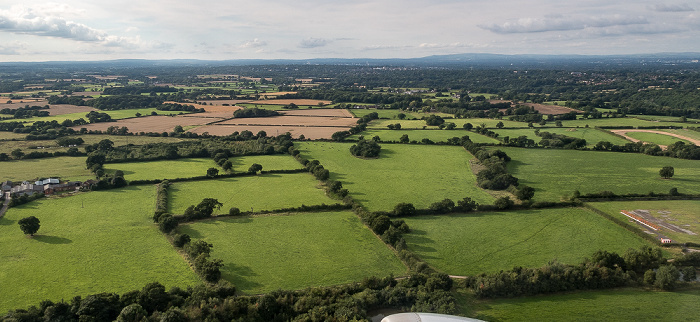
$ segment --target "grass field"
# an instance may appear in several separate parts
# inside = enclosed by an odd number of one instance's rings
[[[572,293],[494,300],[475,300],[469,295],[459,294],[457,297],[459,306],[465,315],[487,321],[697,321],[699,316],[697,309],[700,305],[700,289],[690,289],[672,292],[652,291],[628,288],[596,291],[585,291]]]
[[[17,133],[2,131],[0,131],[0,140],[7,140],[18,139],[22,139],[26,137],[26,134]]]
[[[154,111],[160,115],[177,115],[181,113],[186,114],[190,112],[176,111],[160,111],[155,108],[143,108],[139,109],[114,110],[98,111],[100,112],[109,114],[113,120],[135,117],[136,112],[145,116],[149,115]],[[37,121],[42,121],[49,122],[54,120],[60,123],[67,119],[74,120],[81,118],[87,120],[85,111],[78,113],[74,113],[51,116],[43,117],[37,117],[22,119],[17,119],[5,120],[1,122],[9,122],[13,121],[22,122],[27,122],[30,124]]]
[[[250,156],[230,157],[229,160],[233,163],[233,172],[247,172],[250,166],[255,163],[262,165],[264,171],[273,170],[287,170],[304,168],[303,166],[290,155],[285,154],[283,155],[270,155]]]
[[[151,143],[170,143],[183,141],[183,139],[171,137],[126,136],[104,135],[77,135],[76,138],[79,137],[86,141],[84,145],[78,146],[78,150],[83,150],[85,145],[97,143],[104,139],[108,139],[114,142],[114,146],[120,146],[129,144],[140,145]],[[0,153],[5,153],[10,154],[10,152],[18,148],[27,153],[36,151],[43,152],[64,152],[68,150],[68,147],[59,147],[55,140],[15,140],[13,141],[0,141]],[[18,139],[26,138],[26,134],[21,134]],[[38,150],[37,147],[44,147]],[[8,133],[6,132],[0,132],[1,133]]]
[[[230,207],[236,207],[243,211],[271,210],[283,208],[296,207],[303,205],[333,204],[340,202],[326,197],[324,190],[317,188],[318,182],[310,173],[296,173],[294,174],[266,174],[257,176],[198,181],[177,183],[173,184],[169,190],[170,199],[170,211],[176,214],[182,214],[188,206],[199,203],[203,198],[216,198],[224,205],[220,210],[215,210],[214,214],[227,214]]]
[[[405,219],[412,232],[405,235],[409,248],[415,252],[424,260],[437,269],[452,275],[475,275],[485,272],[494,272],[511,269],[516,266],[539,267],[555,259],[562,263],[576,264],[599,249],[622,253],[629,248],[637,248],[646,243],[643,239],[589,210],[576,208],[555,209],[434,216],[410,217]]]
[[[56,199],[44,199],[10,209],[0,223],[0,283],[4,292],[0,299],[0,313],[12,308],[21,308],[37,304],[44,299],[68,301],[75,296],[106,292],[120,293],[141,288],[147,283],[158,281],[168,287],[176,285],[182,287],[199,283],[199,279],[158,230],[151,220],[155,197],[155,187],[145,186],[98,192],[82,193],[78,195]],[[41,227],[33,239],[22,234],[17,224],[17,220],[32,215],[41,220]]]
[[[372,211],[383,210],[391,210],[399,202],[410,202],[419,208],[426,208],[431,204],[446,198],[456,201],[468,196],[480,203],[493,203],[493,198],[477,186],[468,161],[473,157],[461,147],[447,146],[427,146],[392,144],[383,144],[379,159],[360,159],[351,155],[349,149],[352,144],[346,143],[311,142],[295,143],[304,158],[319,160],[323,166],[331,172],[331,179],[341,181],[352,197],[361,202]]]
[[[689,144],[690,142],[679,138],[668,135],[654,133],[642,132],[627,132],[626,135],[635,139],[645,142],[653,143],[659,145],[664,145],[666,146],[671,145],[679,141]]]
[[[700,132],[698,131],[691,130],[687,129],[669,129],[665,130],[661,130],[661,131],[670,133],[674,133],[683,136],[693,139],[700,140]]]
[[[700,193],[700,168],[696,160],[687,160],[641,154],[551,149],[529,149],[498,147],[513,159],[508,164],[508,171],[521,180],[519,182],[536,188],[534,200],[558,201],[563,196],[571,196],[576,189],[583,194],[592,193],[608,190],[618,194],[635,193],[647,193],[651,191],[658,193],[668,193],[673,186],[683,193]],[[663,166],[674,166],[676,175],[670,180],[660,178],[659,171]]]
[[[642,210],[649,210],[651,215],[666,222],[694,232],[696,235],[674,232],[667,229],[662,229],[660,233],[672,239],[681,243],[688,242],[700,243],[700,201],[696,200],[670,200],[668,201],[637,201],[601,202],[589,203],[590,206],[609,214],[617,217],[623,220],[628,220],[628,218],[619,212],[625,210],[629,211],[641,209]],[[631,227],[640,227],[631,222]]]
[[[85,168],[85,157],[57,157],[53,158],[33,159],[25,160],[0,162],[0,182],[7,180],[18,182],[25,180],[33,180],[37,178],[59,177],[63,180],[78,180],[82,181],[95,178],[93,174]]]
[[[469,136],[473,143],[499,143],[498,140],[473,132],[468,131],[461,129],[457,129],[453,130],[368,130],[352,136],[349,138],[356,139],[361,135],[368,139],[378,135],[383,141],[399,141],[400,137],[406,133],[411,141],[415,140],[419,142],[425,138],[429,139],[435,142],[445,142],[449,139],[455,137]]]
[[[394,254],[366,228],[352,212],[324,212],[299,214],[283,216],[252,217],[202,221],[193,224],[181,225],[178,229],[196,239],[202,239],[213,244],[212,257],[224,259],[223,278],[234,283],[239,290],[249,294],[267,292],[278,289],[298,289],[307,287],[339,284],[357,281],[369,276],[403,275],[406,269]]]
[[[455,123],[457,128],[463,128],[463,124],[470,123],[475,127],[483,124],[488,128],[496,128],[496,124],[499,122],[503,122],[505,127],[527,127],[527,123],[505,120],[474,118],[469,118],[465,119],[445,119],[445,123],[450,122]],[[389,124],[401,123],[402,129],[423,129],[424,125],[428,129],[437,129],[437,126],[427,126],[425,120],[383,120],[375,120],[369,123],[368,128],[373,129],[386,129]]]
[[[585,127],[585,125],[589,125],[589,127],[602,126],[636,126],[634,127],[643,126],[679,126],[684,127],[689,125],[687,123],[671,122],[661,122],[645,120],[629,117],[623,118],[612,118],[590,119],[566,120],[562,122],[564,127]]]
[[[208,168],[218,168],[223,174],[223,170],[211,159],[205,158],[189,158],[185,159],[167,160],[144,162],[122,163],[105,164],[104,168],[107,173],[112,173],[117,170],[123,170],[125,179],[130,181],[135,180],[173,179],[178,178],[183,178],[199,176],[205,176]]]
[[[548,128],[540,130],[543,132],[548,132],[567,136],[577,138],[585,139],[588,146],[592,146],[601,141],[607,141],[619,145],[623,145],[631,142],[627,140],[594,128]],[[516,138],[523,135],[538,142],[542,139],[535,135],[534,129],[495,129],[493,131],[499,134],[499,139],[507,136],[511,138]]]

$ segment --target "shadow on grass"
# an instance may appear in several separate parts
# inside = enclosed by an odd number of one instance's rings
[[[224,266],[222,272],[222,278],[231,282],[235,285],[237,289],[245,291],[262,288],[261,287],[265,285],[253,281],[245,277],[258,276],[251,268],[247,266],[230,263]]]
[[[40,242],[51,244],[67,244],[72,243],[72,240],[65,238],[56,236],[40,235],[36,235],[32,238]]]

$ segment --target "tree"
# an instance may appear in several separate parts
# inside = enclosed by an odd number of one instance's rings
[[[20,159],[25,155],[23,151],[19,148],[14,150],[10,153],[14,160]]]
[[[500,129],[504,127],[504,123],[501,121],[499,121],[496,125],[496,127]]]
[[[404,144],[409,143],[409,138],[407,134],[404,134],[400,137],[399,142]]]
[[[457,210],[464,212],[467,212],[475,210],[478,206],[478,204],[469,197],[466,197],[461,200],[460,199],[457,203],[456,211]]]
[[[558,127],[562,127],[563,125],[563,123],[562,122],[558,120],[558,121],[555,122],[555,125]]]
[[[416,211],[415,206],[411,203],[398,203],[394,208],[393,212],[394,216],[412,216],[416,214]]]
[[[218,175],[219,171],[218,169],[211,167],[212,168],[208,168],[206,173],[208,177],[216,177],[214,176]]]
[[[673,177],[674,173],[674,168],[671,166],[665,166],[659,171],[659,175],[664,178],[667,179]]]
[[[656,272],[656,279],[654,285],[659,288],[666,290],[673,290],[675,287],[677,282],[680,277],[680,272],[675,266],[671,265],[664,265],[660,266]]]
[[[473,129],[473,125],[470,123],[465,123],[463,126],[464,129],[467,130],[471,130]]]
[[[446,122],[444,120],[441,116],[433,114],[429,116],[429,117],[425,119],[427,125],[432,126],[438,126]]]
[[[515,194],[518,199],[522,201],[531,199],[534,197],[535,189],[531,187],[524,185],[520,185],[517,189],[517,190]]]
[[[251,165],[248,170],[249,173],[253,173],[254,174],[262,170],[263,169],[262,165],[255,163]]]
[[[37,218],[33,216],[29,216],[19,220],[18,223],[20,227],[24,234],[27,234],[33,236],[39,230],[40,226],[40,220]]]
[[[494,204],[499,210],[503,210],[511,208],[514,204],[514,202],[507,196],[503,196],[505,197],[498,198],[494,203]]]
[[[374,158],[379,157],[380,149],[381,151],[381,146],[374,140],[361,140],[356,144],[350,147],[350,151],[352,155],[360,157],[370,158]]]

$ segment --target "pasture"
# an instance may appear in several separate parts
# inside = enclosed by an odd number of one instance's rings
[[[483,124],[488,128],[496,128],[496,124],[503,122],[505,127],[511,127],[526,128],[528,123],[505,120],[474,118],[468,118],[466,119],[445,119],[445,123],[451,122],[456,124],[456,127],[461,129],[465,123],[470,123],[475,127],[479,126]],[[375,120],[369,123],[368,128],[371,129],[387,129],[387,125],[399,123],[401,124],[402,129],[423,129],[424,127],[427,129],[437,129],[437,126],[427,126],[425,120],[390,120],[378,119],[380,120]]]
[[[219,169],[223,174],[223,170],[211,159],[207,158],[183,158],[183,159],[140,162],[120,163],[104,164],[105,173],[112,173],[117,170],[124,171],[124,178],[129,181],[138,180],[172,179],[179,178],[185,178],[206,175],[207,169],[212,168]]]
[[[476,180],[469,163],[472,155],[462,148],[453,146],[426,146],[395,144],[383,144],[379,159],[362,159],[352,156],[349,151],[351,143],[301,142],[295,144],[303,157],[310,160],[318,159],[324,167],[331,172],[331,180],[341,181],[352,197],[373,211],[390,210],[399,202],[411,202],[418,208],[427,208],[430,204],[448,198],[456,201],[468,196],[480,203],[493,203],[493,197],[475,185]]]
[[[68,150],[68,147],[61,147],[57,145],[56,140],[22,140],[27,134],[21,134],[13,141],[4,141],[0,140],[0,153],[5,153],[10,154],[10,152],[16,149],[21,149],[24,153],[28,153],[36,151],[41,152],[64,152]],[[183,141],[183,139],[171,137],[126,136],[105,135],[75,135],[74,137],[80,137],[86,142],[76,148],[82,151],[85,145],[94,144],[104,139],[108,139],[114,142],[114,146],[120,146],[129,144],[140,145],[151,143],[170,143]],[[0,132],[1,133],[9,133],[7,132]]]
[[[333,133],[350,129],[350,127],[309,126],[285,125],[222,125],[218,124],[206,125],[198,127],[187,131],[199,134],[207,133],[211,135],[220,136],[226,136],[235,132],[250,131],[254,134],[264,130],[269,136],[275,136],[289,132],[295,138],[299,138],[302,134],[307,139],[330,139]]]
[[[700,244],[700,201],[696,200],[665,200],[661,201],[631,201],[601,202],[589,203],[588,205],[623,220],[630,220],[619,212],[623,210],[629,211],[642,210],[648,210],[650,215],[667,223],[672,224],[689,231],[695,234],[671,231],[673,230],[663,228],[658,232],[673,240],[681,243],[688,242],[692,242]],[[630,221],[630,226],[641,229],[641,226]]]
[[[228,214],[228,210],[232,207],[236,207],[243,211],[249,211],[270,210],[308,205],[332,204],[340,202],[328,198],[323,190],[317,187],[318,182],[310,173],[295,173],[291,174],[268,174],[244,177],[174,183],[169,190],[169,210],[175,214],[182,214],[188,206],[198,204],[203,198],[215,198],[224,205],[220,210],[215,210],[213,214]]]
[[[586,140],[587,146],[592,146],[601,141],[607,141],[617,145],[623,145],[631,142],[616,136],[594,128],[544,128],[539,131],[553,133]],[[521,136],[526,136],[536,142],[540,142],[541,138],[535,135],[535,129],[494,129],[493,131],[499,134],[499,138],[508,137],[512,139]]]
[[[462,313],[475,318],[487,321],[636,321],[687,321],[696,320],[698,316],[697,308],[700,304],[700,289],[692,288],[672,292],[654,291],[639,289],[620,289],[579,292],[507,299],[487,300],[473,300],[470,296],[460,292],[457,297]]]
[[[666,146],[671,145],[679,141],[683,142],[688,145],[691,142],[672,136],[659,133],[641,132],[630,132],[626,132],[625,135],[637,140],[644,142],[653,143],[658,145],[662,145]]]
[[[700,168],[695,160],[688,160],[632,153],[585,151],[553,149],[530,149],[498,147],[513,159],[508,164],[508,172],[520,179],[519,183],[535,187],[534,201],[557,201],[564,197],[570,197],[576,189],[582,194],[610,191],[618,194],[655,192],[656,193],[668,193],[671,188],[676,187],[681,193],[700,193]],[[676,175],[670,179],[662,179],[659,175],[659,170],[665,166],[674,166]]]
[[[0,312],[16,308],[25,308],[46,299],[54,301],[64,300],[68,301],[75,296],[106,292],[122,293],[141,288],[148,283],[157,281],[168,287],[176,286],[183,287],[200,283],[198,278],[152,222],[151,216],[155,201],[155,187],[145,186],[106,191],[83,193],[68,197],[43,199],[10,209],[0,221],[0,282],[4,290],[12,290],[12,295],[6,292],[0,298]],[[31,215],[35,216],[41,220],[41,227],[33,238],[26,237],[18,228],[17,220]]]
[[[553,260],[569,264],[577,264],[597,250],[601,249],[622,253],[629,248],[636,248],[648,242],[591,211],[580,208],[561,208],[555,209],[497,212],[411,217],[403,218],[411,228],[411,232],[405,235],[408,247],[429,264],[438,270],[453,275],[477,275],[484,272],[490,273],[511,269],[516,266],[531,267],[539,267]]]
[[[584,127],[587,125],[590,127],[602,126],[609,127],[632,126],[637,127],[641,126],[643,127],[652,126],[656,127],[661,126],[679,126],[684,127],[689,125],[687,123],[671,122],[658,122],[629,117],[625,117],[623,118],[612,118],[590,119],[564,120],[562,123],[564,127]]]
[[[185,114],[190,112],[176,111],[161,111],[154,108],[143,108],[141,109],[109,110],[104,111],[93,109],[91,109],[99,112],[109,114],[113,120],[119,120],[129,118],[135,118],[137,112],[144,116],[152,115],[150,113],[155,112],[159,115],[177,115],[183,113]],[[47,116],[48,117],[37,117],[18,119],[3,120],[2,122],[11,122],[13,121],[31,123],[38,121],[42,121],[47,122],[56,121],[60,123],[67,119],[72,120],[76,120],[82,118],[87,121],[86,112],[75,112],[73,113],[63,114]],[[103,124],[108,126],[113,125],[118,125],[113,122],[106,122],[102,123],[92,123],[96,125]],[[92,125],[91,123],[86,126]]]
[[[304,167],[291,156],[286,154],[281,154],[277,155],[264,155],[242,156],[234,156],[229,158],[233,165],[232,172],[247,172],[250,166],[255,163],[262,165],[264,171],[275,170],[285,170],[300,169]]]
[[[94,179],[94,175],[85,168],[85,157],[52,157],[54,158],[32,159],[0,162],[0,182],[7,180],[18,182],[26,180],[32,181],[38,178],[59,177],[63,180],[77,180],[82,181],[90,179]]]
[[[477,133],[460,129],[453,130],[367,130],[355,135],[348,137],[351,139],[358,139],[361,135],[366,139],[372,138],[375,136],[379,136],[382,141],[396,141],[398,142],[402,135],[407,134],[410,140],[420,142],[424,139],[429,139],[435,142],[445,142],[449,139],[456,137],[460,138],[466,135],[475,143],[499,143],[500,141]]]
[[[182,233],[187,233],[195,239],[202,239],[214,245],[211,255],[224,261],[221,278],[231,281],[240,290],[247,294],[254,294],[272,291],[278,289],[299,289],[309,287],[333,285],[359,281],[368,276],[377,276],[402,275],[407,270],[394,254],[364,226],[352,212],[323,212],[321,213],[303,213],[280,216],[268,216],[216,219],[181,225],[177,229]]]

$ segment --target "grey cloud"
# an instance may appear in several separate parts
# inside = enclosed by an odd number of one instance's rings
[[[314,48],[326,46],[330,41],[326,39],[322,38],[308,38],[302,40],[299,45],[300,48]]]
[[[684,4],[671,5],[667,4],[658,4],[651,7],[651,9],[656,11],[663,12],[691,12],[696,10],[686,3],[682,3]]]
[[[107,46],[114,46],[133,47],[140,41],[136,38],[113,36],[106,33],[83,24],[67,20],[61,17],[53,16],[41,16],[30,9],[18,14],[6,11],[0,11],[0,31],[2,30],[19,34],[27,34],[76,40],[79,41],[100,43]]]
[[[611,16],[606,16],[579,18],[560,16],[551,16],[543,18],[521,18],[514,22],[506,22],[501,24],[481,25],[477,26],[483,29],[502,34],[517,33],[532,33],[552,31],[559,31],[582,30],[588,28],[596,28],[631,25],[638,24],[649,24],[647,18],[636,16],[613,15]]]

